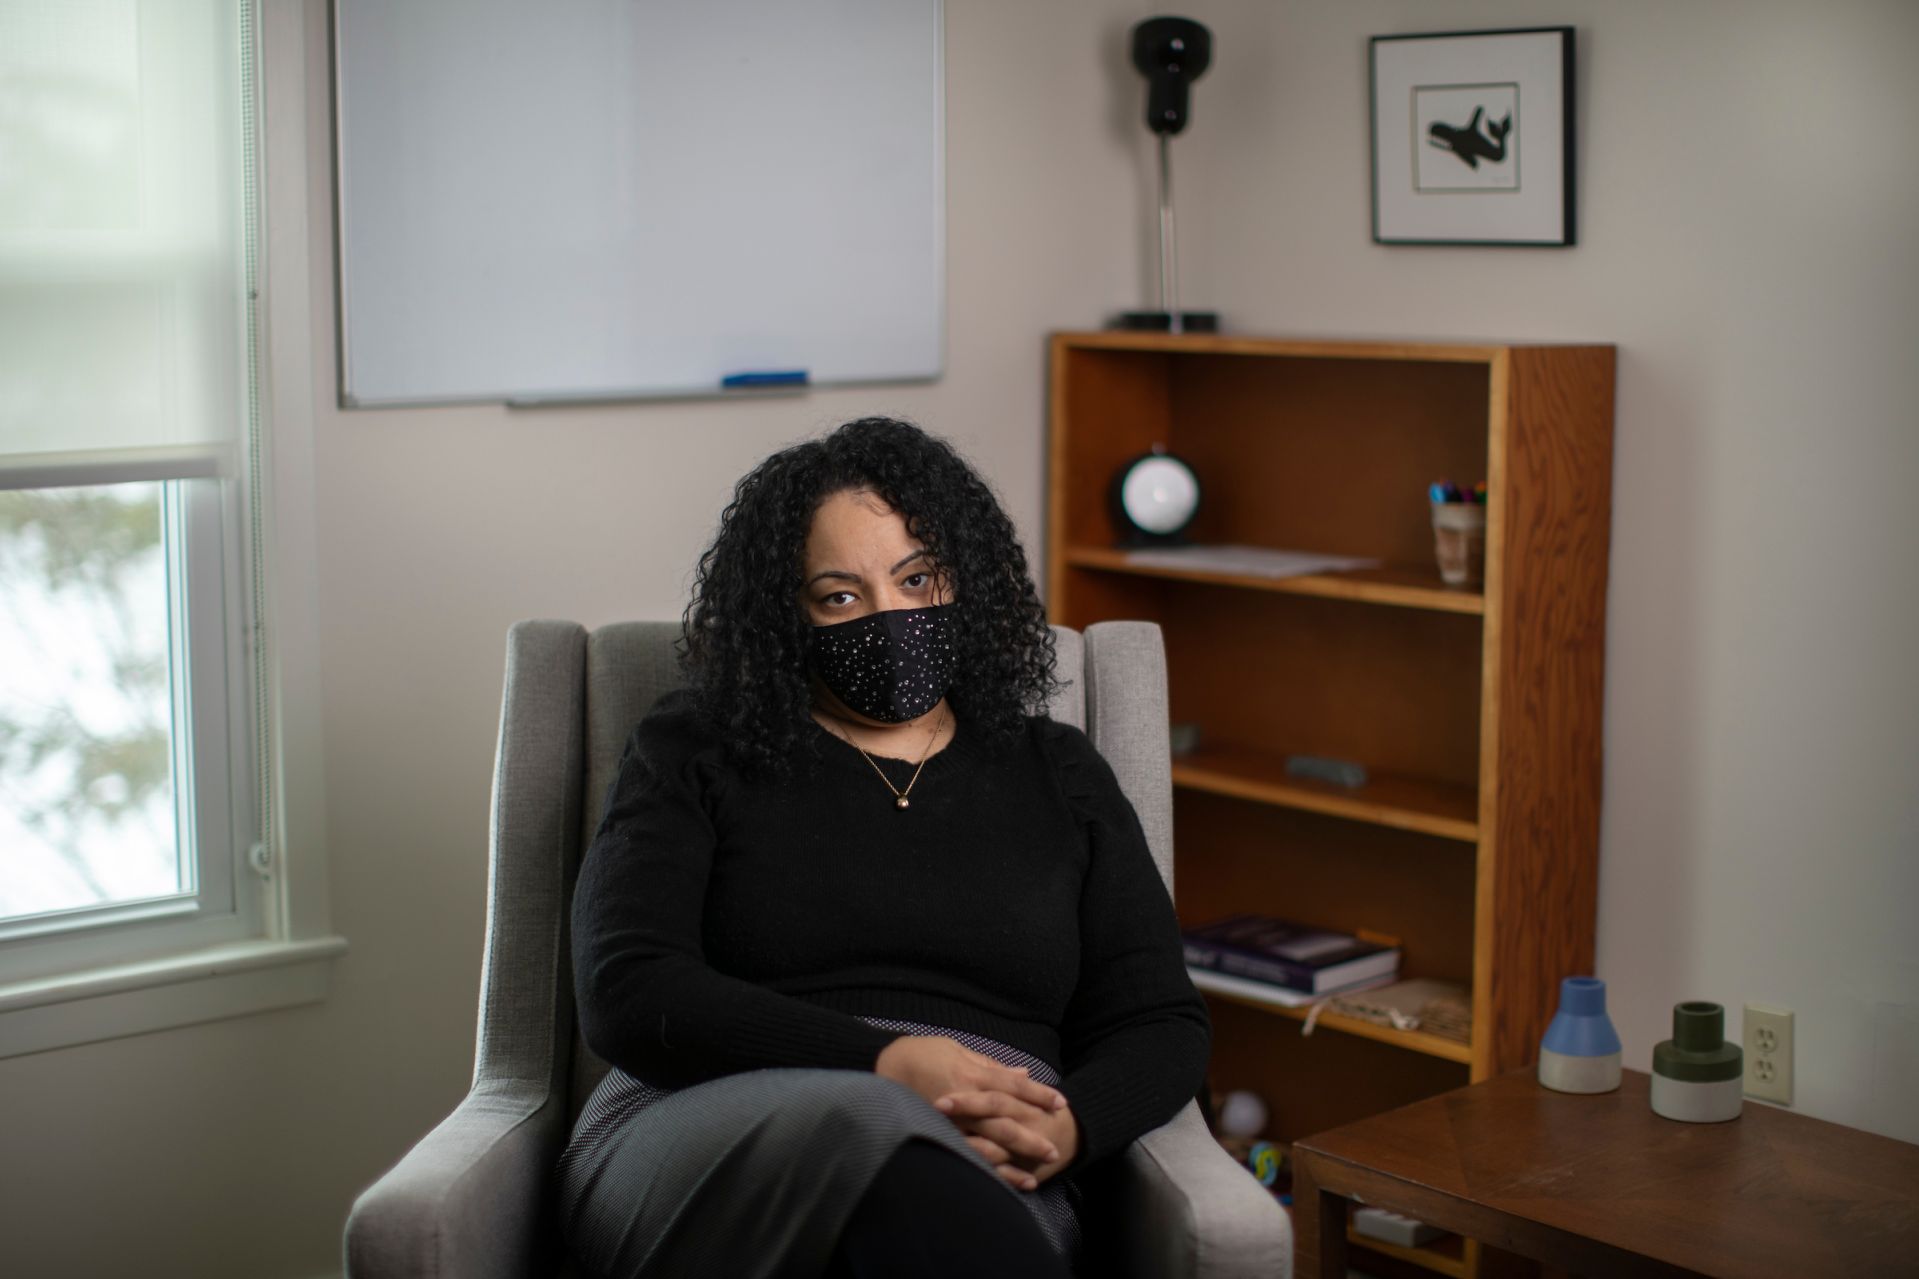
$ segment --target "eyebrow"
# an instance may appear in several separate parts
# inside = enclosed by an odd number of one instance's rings
[[[861,580],[857,574],[842,570],[825,570],[808,579],[805,585],[809,587],[822,579],[829,578],[857,581]],[[896,574],[904,567],[916,559],[926,557],[928,553],[925,548],[911,553],[889,568],[888,575]]]

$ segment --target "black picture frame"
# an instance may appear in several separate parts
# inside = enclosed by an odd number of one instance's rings
[[[1575,29],[1569,26],[1373,36],[1369,42],[1372,240],[1381,245],[1459,245],[1513,247],[1569,247],[1576,244]]]

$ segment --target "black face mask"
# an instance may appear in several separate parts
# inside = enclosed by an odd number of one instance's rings
[[[932,709],[947,692],[954,668],[950,630],[953,604],[877,612],[846,622],[812,628],[810,662],[825,684],[847,707],[873,720],[896,723],[914,719]]]

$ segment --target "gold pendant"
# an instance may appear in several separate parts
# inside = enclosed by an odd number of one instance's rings
[[[905,809],[909,807],[909,799],[904,795],[897,796],[896,805],[897,809]]]

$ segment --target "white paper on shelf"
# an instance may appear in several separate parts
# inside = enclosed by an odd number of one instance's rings
[[[1232,544],[1134,549],[1125,553],[1128,563],[1135,566],[1214,572],[1246,576],[1280,578],[1379,567],[1380,561],[1374,559]]]

